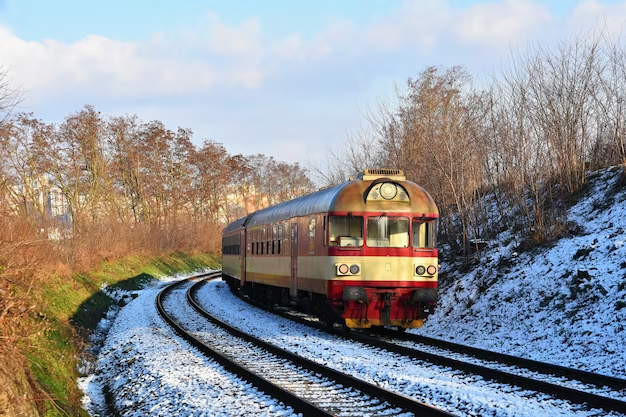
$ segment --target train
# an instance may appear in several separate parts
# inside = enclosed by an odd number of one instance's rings
[[[430,195],[419,185],[406,179],[404,172],[398,169],[379,168],[365,170],[353,179],[252,213],[227,225],[222,232],[222,278],[233,291],[239,291],[252,300],[268,306],[283,305],[295,306],[318,316],[322,322],[331,325],[337,323],[346,329],[391,327],[401,331],[422,326],[426,317],[434,312],[438,299],[438,250],[436,246],[438,209]]]

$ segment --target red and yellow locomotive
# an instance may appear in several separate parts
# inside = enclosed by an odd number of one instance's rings
[[[374,326],[394,326],[400,329],[421,327],[424,318],[434,311],[438,296],[438,253],[435,244],[438,209],[429,194],[417,184],[407,181],[402,171],[393,169],[368,169],[353,180],[255,212],[228,225],[223,231],[223,279],[234,289],[239,289],[255,300],[271,305],[278,303],[301,305],[305,310],[317,313],[327,323],[338,322],[350,328],[368,328]]]

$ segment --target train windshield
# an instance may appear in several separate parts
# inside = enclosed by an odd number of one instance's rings
[[[431,219],[432,220],[427,220],[419,218],[415,218],[413,221],[413,247],[418,248],[432,248],[436,247],[436,221]]]
[[[390,217],[383,215],[368,218],[367,223],[367,231],[366,244],[370,247],[408,247],[409,243],[409,219],[404,217]]]
[[[329,246],[363,246],[363,216],[329,216]]]

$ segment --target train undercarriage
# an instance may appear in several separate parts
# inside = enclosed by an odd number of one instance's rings
[[[422,326],[426,317],[434,312],[437,299],[437,288],[393,288],[350,286],[343,287],[342,296],[328,299],[327,295],[304,291],[299,291],[297,300],[290,296],[289,289],[250,282],[246,282],[242,288],[239,280],[228,276],[223,276],[223,280],[227,283],[233,292],[240,292],[254,302],[268,308],[272,308],[276,305],[295,307],[305,313],[317,315],[322,323],[328,326],[339,324],[343,329],[358,328],[373,328],[392,327],[402,331],[408,328],[418,328]]]

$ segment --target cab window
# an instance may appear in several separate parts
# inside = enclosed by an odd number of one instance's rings
[[[417,219],[413,219],[412,226],[413,231],[412,238],[412,243],[413,247],[418,248],[436,248],[436,220],[429,220],[419,219],[415,218]]]
[[[409,219],[404,217],[390,217],[383,215],[368,218],[367,225],[367,234],[366,243],[368,247],[386,247],[403,248],[409,246]]]
[[[363,217],[359,216],[328,216],[329,230],[329,237],[328,246],[340,246],[344,247],[351,246],[363,246]]]

